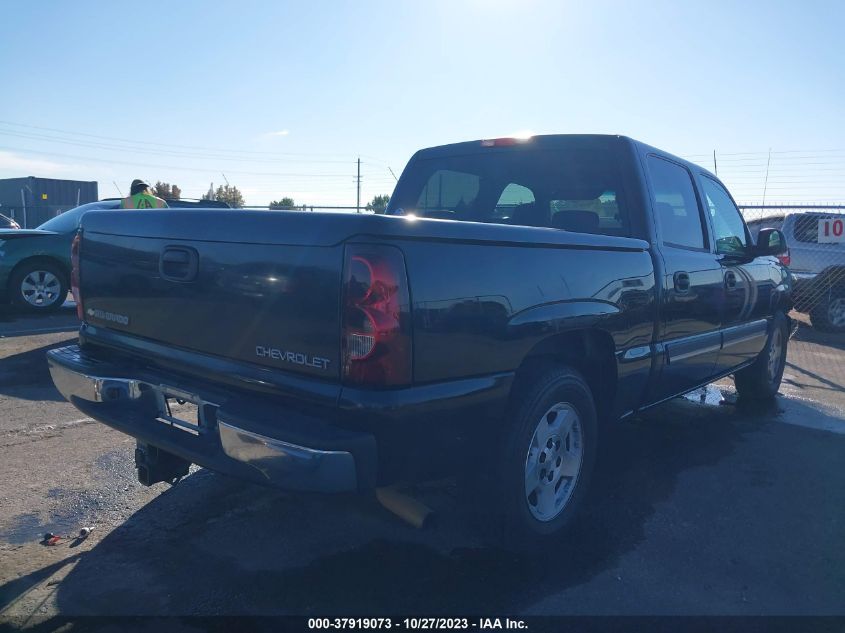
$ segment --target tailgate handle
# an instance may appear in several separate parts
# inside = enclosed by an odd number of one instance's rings
[[[159,271],[162,277],[169,280],[183,282],[193,281],[197,277],[199,259],[197,251],[189,247],[173,246],[169,246],[164,249],[160,258],[159,267]]]

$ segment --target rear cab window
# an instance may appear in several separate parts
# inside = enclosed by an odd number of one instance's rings
[[[485,149],[479,145],[478,151],[416,159],[406,170],[391,200],[391,214],[415,215],[420,217],[550,228],[575,232],[621,236],[631,236],[631,225],[623,188],[623,181],[614,151],[606,147],[584,147],[535,148],[531,147]]]

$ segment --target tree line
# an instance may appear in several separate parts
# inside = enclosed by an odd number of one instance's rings
[[[289,197],[284,197],[279,200],[272,201],[269,205],[269,210],[297,210],[311,206],[307,204],[297,204],[293,198]],[[376,195],[365,207],[366,210],[379,214],[384,214],[389,203],[390,195]]]
[[[215,190],[213,182],[206,193],[202,196],[202,200],[212,200],[224,202],[235,208],[242,208],[246,204],[241,192],[236,186],[228,184],[218,186]],[[181,189],[175,184],[157,181],[152,190],[156,196],[166,200],[177,200],[181,198]],[[278,200],[270,201],[268,208],[272,210],[296,210],[310,206],[306,204],[297,204],[292,197],[283,197]],[[365,206],[365,210],[378,214],[384,214],[389,203],[390,195],[377,195]]]

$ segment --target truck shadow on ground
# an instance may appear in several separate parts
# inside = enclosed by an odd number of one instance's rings
[[[680,471],[721,461],[755,424],[729,407],[705,407],[679,401],[660,408],[659,412],[621,426],[606,442],[590,501],[556,548],[540,557],[510,553],[481,543],[473,519],[480,512],[463,494],[438,496],[449,515],[433,533],[417,532],[372,509],[366,510],[350,499],[319,499],[288,496],[202,471],[151,502],[84,556],[59,587],[57,599],[62,613],[341,613],[348,614],[417,613],[517,611],[547,595],[584,582],[613,565],[644,538],[644,526],[657,504],[671,494]],[[544,573],[551,567],[560,573]]]
[[[58,324],[62,326],[70,324],[76,323],[76,304],[68,301],[59,308],[51,312],[43,313],[34,313],[28,310],[6,303],[0,303],[0,324],[23,324],[40,325],[44,327],[48,327]]]
[[[671,497],[680,474],[689,469],[715,464],[732,454],[745,435],[769,424],[779,409],[750,412],[736,406],[708,406],[678,399],[620,427],[607,436],[589,502],[566,534],[541,556],[516,554],[483,544],[474,517],[485,514],[467,496],[447,490],[426,493],[443,520],[432,531],[415,531],[361,498],[287,495],[201,470],[144,506],[83,556],[56,589],[59,612],[65,615],[104,614],[354,614],[519,612],[547,596],[586,582],[611,567],[646,538],[644,529],[657,504]],[[808,405],[791,401],[789,407]]]
[[[68,333],[67,339],[59,342],[16,354],[0,359],[0,395],[4,395],[22,399],[29,399],[41,401],[64,401],[64,399],[54,386],[50,375],[46,357],[47,350],[65,346],[75,341],[76,333]]]
[[[799,342],[811,343],[822,346],[834,348],[840,350],[845,350],[845,333],[829,332],[822,331],[815,327],[799,322],[791,338],[792,341]]]

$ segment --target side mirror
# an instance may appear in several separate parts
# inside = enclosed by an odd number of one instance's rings
[[[758,233],[755,250],[755,256],[773,255],[776,256],[787,252],[788,248],[785,236],[781,230],[773,228],[762,228]]]

